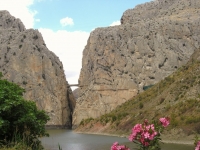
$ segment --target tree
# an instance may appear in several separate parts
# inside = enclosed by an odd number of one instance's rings
[[[39,143],[40,143],[38,138],[43,136],[47,136],[49,134],[47,134],[45,129],[45,125],[49,119],[49,117],[45,112],[44,110],[38,110],[34,101],[28,101],[23,98],[23,94],[25,90],[16,84],[8,81],[4,79],[2,79],[2,75],[0,72],[0,143],[2,144],[6,144],[14,140],[14,142],[17,140],[23,140],[28,146],[32,145],[33,149],[38,149],[36,148]],[[33,144],[33,142],[37,143],[38,144]],[[33,147],[36,146],[35,148]]]

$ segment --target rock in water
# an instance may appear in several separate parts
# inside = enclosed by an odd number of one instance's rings
[[[80,96],[77,101],[75,110],[73,116],[73,123],[74,127],[79,124],[82,119],[91,117],[95,118],[109,112],[121,104],[133,97],[147,87],[156,83],[169,75],[182,65],[186,63],[195,50],[200,46],[200,0],[156,0],[134,7],[136,8],[125,11],[121,19],[121,25],[112,27],[98,28],[91,33],[86,46],[83,52],[82,67],[79,79],[79,84],[81,87]]]
[[[27,91],[24,94],[24,98],[26,99],[35,101],[38,108],[46,111],[50,117],[50,121],[46,125],[55,126],[60,126],[71,127],[72,117],[72,112],[74,108],[75,102],[71,90],[68,86],[65,76],[62,63],[56,55],[47,48],[40,32],[37,30],[30,29],[26,30],[22,22],[10,15],[8,11],[0,11],[0,72],[2,72],[5,78],[12,82],[16,83],[21,86]]]

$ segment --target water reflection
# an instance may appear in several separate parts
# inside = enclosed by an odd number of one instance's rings
[[[58,143],[62,148],[62,150],[110,150],[111,144],[117,141],[121,144],[124,144],[131,148],[131,150],[133,150],[135,149],[135,145],[133,143],[129,142],[127,138],[123,138],[111,136],[96,135],[82,134],[75,133],[71,130],[62,130],[58,129],[60,130],[48,130],[50,137],[46,137],[41,139],[44,146],[46,150],[58,150]],[[194,149],[194,146],[192,145],[169,144],[163,144],[162,146],[162,150],[190,150]]]
[[[103,150],[110,149],[111,144],[117,141],[121,143],[128,142],[128,139],[126,138],[122,138],[109,136],[97,135],[82,134],[74,133],[73,131],[69,130],[48,130],[50,137],[48,137],[42,138],[42,142],[45,148],[45,149],[52,150],[57,150],[58,148],[58,143],[62,148],[64,150]]]

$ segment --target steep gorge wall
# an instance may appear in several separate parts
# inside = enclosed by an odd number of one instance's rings
[[[195,50],[200,47],[200,1],[196,0],[157,0],[137,6],[133,9],[127,10],[123,15],[121,19],[121,25],[112,27],[102,28],[97,28],[91,33],[86,46],[83,52],[82,67],[79,79],[79,83],[81,87],[80,96],[77,101],[75,110],[73,116],[73,123],[74,127],[79,124],[82,119],[91,117],[95,118],[110,111],[137,94],[137,93],[142,91],[145,86],[153,85],[176,70],[177,68],[186,63]]]
[[[71,127],[72,116],[72,112],[74,108],[75,102],[71,89],[68,86],[65,76],[62,63],[56,55],[52,52],[48,50],[42,37],[38,30],[30,29],[26,30],[22,22],[10,15],[8,11],[0,11],[0,72],[2,72],[5,78],[12,82],[16,83],[21,86],[26,90],[24,97],[26,99],[35,101],[38,108],[46,111],[50,117],[50,120],[47,125],[56,126],[62,126]]]

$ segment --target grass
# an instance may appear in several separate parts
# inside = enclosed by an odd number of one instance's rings
[[[31,140],[29,140],[33,138],[29,136],[26,132],[21,136],[22,135],[16,132],[13,136],[12,139],[13,140],[8,141],[6,140],[0,141],[0,150],[42,150],[44,149],[42,145],[41,146],[41,141],[39,141],[39,139],[34,138],[36,139]]]
[[[32,150],[32,148],[28,147],[22,143],[16,143],[15,146],[10,147],[4,146],[1,148],[0,149],[1,150]]]

